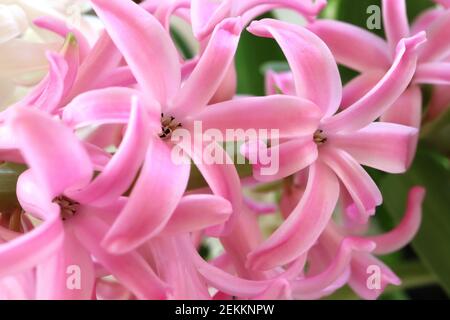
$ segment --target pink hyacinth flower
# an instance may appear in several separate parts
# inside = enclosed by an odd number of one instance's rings
[[[406,0],[383,0],[383,19],[387,42],[366,30],[342,22],[327,20],[319,20],[308,27],[326,42],[338,62],[362,74],[349,83],[344,91],[345,102],[343,106],[345,108],[365,94],[376,84],[389,67],[395,58],[395,48],[400,39],[416,34],[422,31],[426,31],[428,40],[419,53],[417,70],[413,79],[413,83],[398,100],[392,103],[392,107],[385,111],[381,118],[384,121],[420,127],[422,100],[419,84],[431,84],[435,87],[427,117],[431,121],[444,111],[450,104],[450,97],[448,93],[450,82],[450,64],[448,59],[450,54],[450,47],[449,42],[445,40],[447,31],[450,25],[450,14],[447,1],[437,1],[446,7],[442,8],[434,8],[424,12],[410,27],[406,11]],[[348,46],[349,41],[354,45]]]
[[[294,97],[281,96],[248,98],[216,104],[205,108],[232,62],[241,29],[240,19],[225,20],[218,25],[195,69],[181,86],[181,70],[177,52],[172,40],[159,22],[139,6],[130,1],[109,1],[97,0],[92,2],[99,16],[103,21],[110,36],[124,57],[139,85],[140,93],[133,89],[121,88],[111,88],[89,92],[78,96],[64,109],[63,119],[74,128],[93,124],[124,123],[128,120],[133,96],[138,96],[148,113],[149,143],[143,167],[127,203],[103,241],[103,245],[113,252],[122,253],[135,248],[159,234],[168,223],[186,188],[190,167],[189,163],[175,164],[171,158],[173,144],[168,138],[180,127],[190,130],[195,120],[201,121],[204,129],[213,128],[224,131],[231,128],[280,129],[282,135],[310,133],[317,122],[317,109],[313,104]],[[240,183],[236,170],[232,164],[211,165],[201,162],[202,154],[194,154],[190,148],[185,150],[197,162],[200,170],[214,193],[229,200],[233,206],[233,213],[227,223],[210,231],[216,234],[230,233],[241,205]],[[276,114],[275,109],[291,113],[291,121],[287,123],[281,113]],[[244,119],[239,116],[244,111],[256,114],[252,119]],[[148,194],[159,194],[152,202],[147,201]],[[240,242],[234,237],[234,246],[241,246]],[[294,122],[301,122],[305,125],[300,128]]]
[[[325,44],[316,35],[304,28],[273,20],[267,19],[251,23],[249,31],[255,35],[275,38],[280,45],[290,65],[294,81],[295,95],[309,99],[321,109],[322,117],[314,135],[300,135],[294,139],[285,139],[280,145],[270,147],[272,151],[280,154],[280,166],[277,174],[272,176],[262,175],[263,164],[254,166],[254,174],[257,179],[268,180],[283,178],[308,168],[308,182],[301,200],[283,224],[262,244],[248,256],[248,267],[264,270],[288,263],[304,253],[313,245],[329,222],[339,196],[340,183],[351,196],[352,204],[348,209],[352,214],[352,219],[360,224],[365,223],[382,201],[381,192],[360,164],[367,165],[387,172],[396,173],[404,172],[411,162],[414,155],[417,141],[417,129],[399,124],[373,122],[404,92],[413,77],[417,60],[417,48],[426,40],[423,33],[400,41],[396,51],[396,57],[392,66],[382,79],[364,96],[343,111],[336,113],[342,101],[342,88],[338,69],[332,54]],[[251,147],[246,153],[258,152]]]

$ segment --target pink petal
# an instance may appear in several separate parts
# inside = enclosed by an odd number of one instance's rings
[[[345,85],[343,91],[343,95],[341,105],[341,109],[345,109],[355,103],[370,91],[380,80],[384,75],[382,71],[377,70],[375,71],[371,71],[365,72],[358,76],[353,79]]]
[[[228,69],[224,78],[214,95],[211,99],[208,104],[213,104],[233,99],[236,93],[237,89],[237,73],[235,65],[232,63]]]
[[[223,223],[228,219],[232,211],[231,205],[228,201],[221,197],[212,195],[200,195],[188,195],[182,198],[178,206],[175,210],[172,216],[162,232],[163,235],[172,235],[182,233],[187,233],[201,230],[208,227]]]
[[[325,131],[348,131],[360,129],[376,119],[388,109],[400,96],[408,86],[414,74],[417,60],[417,49],[425,40],[425,33],[420,33],[415,36],[410,38],[404,39],[398,44],[396,58],[391,68],[375,87],[372,88],[365,96],[348,108],[334,116],[323,121],[322,128]]]
[[[267,95],[283,94],[290,95],[296,95],[295,90],[295,85],[293,76],[292,72],[285,72],[277,73],[273,71],[269,70],[265,76],[265,91]]]
[[[210,297],[206,283],[197,270],[193,257],[189,253],[193,245],[189,234],[185,234],[180,236],[164,237],[157,237],[150,242],[152,254],[155,258],[155,268],[163,281],[172,288],[168,299],[181,300],[187,299],[192,300],[203,300],[210,299]]]
[[[186,162],[179,164],[174,163],[172,157],[172,148],[159,138],[155,138],[151,140],[144,164],[126,205],[108,232],[102,244],[106,248],[111,252],[118,253],[125,253],[137,247],[142,244],[147,240],[156,235],[164,228],[177,206],[187,186],[190,170],[190,164]]]
[[[180,65],[178,59],[178,52],[169,35],[155,18],[138,5],[130,1],[112,0],[92,0],[92,4],[96,12],[104,24],[109,34],[129,65],[137,81],[140,85],[145,95],[165,105],[172,100],[179,90],[181,78]]]
[[[43,17],[39,17],[32,22],[38,27],[45,29],[53,32],[64,38],[68,37],[71,32],[74,35],[79,46],[80,54],[80,60],[82,61],[86,57],[90,50],[90,46],[88,41],[80,31],[73,28],[70,28],[69,24],[57,18],[49,16],[45,16]]]
[[[245,155],[253,165],[253,177],[259,181],[272,181],[284,178],[294,174],[311,165],[318,158],[318,149],[311,136],[304,138],[292,139],[270,148],[258,148],[259,155],[252,153]],[[271,156],[271,161],[267,164],[261,161],[261,154]],[[273,155],[278,154],[278,162],[275,163]]]
[[[337,148],[341,148],[350,154],[358,163],[391,173],[400,173],[405,172],[410,165],[415,154],[418,137],[418,130],[415,128],[391,123],[375,122],[364,128],[350,134],[339,133],[328,136],[328,142]]]
[[[215,0],[191,0],[191,18],[193,31],[195,36],[198,40],[202,40],[208,36],[211,33],[215,26],[227,17],[231,8],[231,1],[223,1],[219,2]]]
[[[442,15],[443,11],[441,8],[432,8],[427,10],[426,10],[417,17],[411,26],[411,34],[415,34],[422,31],[426,31],[429,27],[438,17]]]
[[[274,233],[255,250],[248,255],[248,267],[254,269],[267,270],[276,266],[280,266],[290,262],[304,253],[313,245],[327,224],[332,214],[338,198],[339,186],[336,176],[327,166],[319,162],[317,162],[310,167],[310,173],[307,187],[303,196],[300,202],[286,220]]]
[[[224,198],[231,203],[233,210],[232,214],[225,224],[219,227],[209,228],[208,233],[212,236],[222,236],[230,232],[234,226],[238,215],[239,215],[242,207],[242,201],[241,186],[239,177],[233,162],[227,153],[219,145],[215,150],[218,157],[225,160],[223,164],[205,162],[202,149],[194,147],[197,142],[202,148],[206,146],[207,142],[198,141],[194,141],[194,146],[182,144],[181,142],[178,146],[188,154],[199,170],[214,194]]]
[[[292,292],[290,284],[286,279],[277,279],[269,285],[267,289],[262,293],[251,298],[253,300],[292,300]]]
[[[153,14],[157,18],[167,31],[170,31],[170,18],[174,15],[177,10],[182,9],[190,9],[190,0],[178,0],[176,1],[165,1],[160,3],[157,7]],[[144,8],[148,11],[148,8]]]
[[[313,276],[308,276],[302,279],[293,281],[292,286],[293,295],[298,299],[305,296],[319,292],[326,289],[326,288],[334,283],[345,271],[348,267],[351,261],[354,252],[370,252],[375,248],[375,244],[372,242],[367,240],[351,237],[343,239],[337,252],[336,255],[326,269],[319,273]]]
[[[95,125],[117,123],[127,123],[130,117],[132,107],[133,99],[138,99],[140,104],[150,115],[148,126],[159,132],[161,126],[160,119],[160,108],[159,104],[153,101],[146,101],[140,92],[129,88],[114,87],[110,88],[102,89],[87,92],[78,96],[69,104],[64,108],[63,115],[63,121],[71,127],[78,128],[90,125]]]
[[[375,207],[382,203],[382,196],[378,188],[375,183],[369,175],[358,163],[352,156],[343,150],[331,148],[324,148],[320,153],[320,159],[324,161],[335,173],[343,183],[355,203],[358,213],[361,222],[366,222],[369,215],[373,215],[375,212]]]
[[[118,198],[129,188],[144,160],[147,148],[150,138],[150,128],[148,125],[149,120],[145,110],[139,105],[137,99],[134,99],[130,116],[129,125],[119,148],[103,170],[88,186],[80,190],[70,194],[70,198],[76,200],[81,203],[88,204],[95,206],[103,206]]]
[[[441,60],[447,57],[450,53],[450,45],[448,41],[442,41],[447,38],[447,33],[450,27],[450,11],[447,10],[439,17],[432,23],[426,31],[428,40],[424,46],[420,53],[419,62],[431,62]]]
[[[420,128],[422,117],[422,93],[420,87],[416,85],[411,85],[400,97],[380,118],[381,121],[395,123],[416,128]]]
[[[0,279],[5,275],[19,273],[31,268],[44,261],[60,249],[64,239],[64,234],[62,222],[59,213],[59,206],[48,201],[45,194],[43,194],[30,170],[22,174],[19,178],[17,187],[18,197],[23,209],[38,217],[45,219],[41,225],[17,238],[9,242],[0,244],[0,259],[2,262],[0,266]]]
[[[246,21],[250,22],[252,20],[256,17],[277,8],[290,9],[302,15],[307,19],[310,20],[317,16],[327,4],[327,0],[307,1],[275,0],[249,0],[245,1],[237,1],[233,4],[237,5],[233,9],[233,15],[237,16],[242,15]]]
[[[320,37],[329,47],[338,63],[342,64],[358,71],[364,71],[376,69],[386,70],[391,63],[391,59],[388,47],[385,41],[379,37],[368,31],[350,24],[342,22],[330,20],[319,20],[307,27]]]
[[[383,10],[383,22],[387,40],[392,53],[395,54],[396,47],[398,43],[401,39],[409,36],[410,35],[408,18],[406,10],[406,0],[383,0],[382,4]]]
[[[198,121],[204,131],[211,129],[220,130],[226,138],[226,130],[233,129],[250,130],[258,132],[260,129],[269,131],[266,134],[271,134],[270,130],[278,130],[280,136],[306,135],[314,133],[317,129],[320,116],[320,111],[314,104],[307,100],[291,96],[277,95],[272,96],[260,97],[249,97],[232,100],[212,105],[202,111],[193,117],[190,123],[183,123],[183,127],[190,129],[195,125],[194,121]],[[243,117],[242,114],[248,114],[248,117]],[[289,117],[285,117],[288,113]]]
[[[434,0],[434,2],[438,3],[443,6],[443,7],[447,9],[450,8],[450,1],[448,0]]]
[[[103,31],[94,46],[84,60],[78,72],[76,81],[68,96],[67,102],[69,101],[78,95],[95,87],[95,85],[109,73],[111,69],[116,68],[122,59],[122,56],[107,33]]]
[[[252,33],[258,36],[273,38],[278,42],[284,53],[290,65],[294,78],[297,95],[313,102],[320,108],[325,116],[329,116],[335,113],[341,103],[342,87],[339,72],[336,63],[332,54],[326,45],[315,35],[308,30],[302,27],[271,19],[266,19],[253,22],[248,29]]]
[[[405,214],[401,222],[392,230],[384,234],[368,237],[365,238],[376,243],[376,248],[374,252],[376,254],[382,255],[397,251],[409,243],[414,238],[420,227],[422,215],[422,203],[425,196],[425,189],[421,187],[414,187],[409,191],[407,205]]]
[[[195,112],[201,110],[206,106],[220,86],[225,78],[230,67],[231,67],[238,43],[242,26],[239,18],[234,18],[225,20],[218,25],[212,35],[205,50],[202,54],[195,68],[183,85],[173,104],[173,108],[167,112],[178,118]]]
[[[348,283],[351,288],[361,297],[365,299],[376,299],[384,290],[388,284],[400,285],[401,281],[392,271],[392,270],[379,260],[368,253],[355,253],[351,265],[351,276]],[[369,278],[373,273],[369,267],[374,268],[379,268],[381,279],[380,284],[380,288],[369,288],[368,283]]]
[[[93,171],[93,166],[86,151],[81,143],[70,129],[58,121],[53,119],[48,115],[42,112],[31,109],[17,108],[9,120],[9,125],[15,134],[19,148],[40,184],[44,187],[47,194],[51,199],[69,190],[75,190],[83,187],[90,181]]]
[[[64,242],[60,249],[53,255],[39,264],[36,269],[36,298],[40,300],[91,300],[94,289],[94,280],[95,276],[93,262],[88,252],[81,245],[74,235],[70,227],[65,227],[65,231]]]
[[[92,89],[100,89],[110,87],[133,87],[137,83],[135,78],[128,66],[122,66],[114,69],[110,72],[96,84]]]
[[[450,62],[437,62],[433,63],[426,63],[418,65],[414,80],[415,83],[424,84],[450,85]]]
[[[114,255],[109,253],[99,245],[100,244],[109,227],[100,220],[86,212],[79,212],[74,218],[74,231],[79,241],[91,252],[95,259],[114,275],[115,278],[132,292],[140,299],[163,299],[166,297],[167,287],[156,275],[141,255],[134,251],[121,255]]]

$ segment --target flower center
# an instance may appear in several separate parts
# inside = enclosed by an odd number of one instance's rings
[[[165,116],[162,112],[161,114],[161,132],[159,135],[160,138],[164,140],[170,138],[171,134],[176,130],[176,128],[180,127],[183,125],[181,123],[177,122],[173,116]]]
[[[322,130],[318,129],[314,134],[314,141],[317,145],[321,145],[325,143],[327,140],[327,138]]]
[[[59,205],[61,209],[61,219],[64,221],[74,216],[79,206],[79,203],[75,201],[64,196],[58,196],[52,201],[55,203]]]

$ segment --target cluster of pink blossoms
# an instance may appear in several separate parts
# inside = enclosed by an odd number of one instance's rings
[[[399,285],[401,281],[377,256],[396,251],[409,243],[419,229],[424,188],[416,187],[410,191],[403,220],[390,232],[378,235],[364,235],[383,197],[363,165],[394,174],[405,172],[414,158],[422,116],[421,83],[436,85],[426,119],[437,118],[450,103],[450,43],[444,40],[450,25],[450,1],[436,1],[436,7],[422,14],[410,28],[404,0],[382,0],[387,42],[366,30],[340,22],[316,19],[327,1],[299,0],[148,0],[138,5],[130,0],[91,0],[91,5],[106,28],[92,47],[86,35],[53,17],[39,17],[37,25],[66,39],[60,51],[47,53],[49,72],[24,98],[0,113],[0,161],[21,164],[25,169],[16,182],[17,207],[0,215],[0,299],[318,299],[347,284],[363,299],[376,299],[388,284]],[[193,130],[195,122],[201,122],[203,127],[224,133],[231,129],[279,130],[280,144],[244,142],[242,153],[247,157],[264,152],[280,156],[276,174],[264,175],[267,163],[253,163],[253,177],[241,178],[233,162],[213,163],[201,160],[203,155],[189,145],[169,139],[181,127],[200,139]],[[234,57],[244,28],[257,37],[272,38],[281,48],[289,64],[290,72],[266,72],[266,97],[237,96]],[[175,16],[189,24],[201,50],[195,58],[185,61],[170,34],[170,20]],[[243,190],[262,186],[284,180],[280,203],[261,203],[244,194]],[[272,19],[254,20],[260,15],[277,8],[289,8],[305,17],[306,27]],[[284,219],[267,238],[258,221],[262,214],[279,214]],[[206,259],[198,253],[204,239],[219,239],[221,253]],[[362,73],[348,84],[342,87],[337,62]],[[192,160],[206,183],[203,188],[188,188]],[[175,163],[172,156],[175,148],[181,148],[189,161]],[[374,267],[381,271],[379,285],[371,285],[369,278]],[[237,141],[217,141],[215,152],[228,159],[223,142],[233,143]]]

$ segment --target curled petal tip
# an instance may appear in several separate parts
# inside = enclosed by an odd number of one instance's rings
[[[269,33],[268,32],[264,30],[264,24],[267,19],[261,19],[263,20],[258,20],[252,21],[248,27],[247,26],[247,31],[257,36],[264,36],[264,34],[267,34],[268,37]]]
[[[420,186],[415,186],[410,190],[408,198],[417,202],[422,203],[424,199],[426,194],[426,190],[424,187]]]
[[[411,37],[402,39],[399,44],[397,48],[398,51],[402,48],[404,48],[411,51],[413,50],[417,50],[420,46],[426,42],[427,40],[426,31],[422,31],[418,33]]]
[[[239,35],[242,32],[243,28],[243,23],[241,17],[231,17],[233,18],[228,18],[224,20],[219,24],[217,28],[220,29],[224,30],[230,33],[235,35]]]

